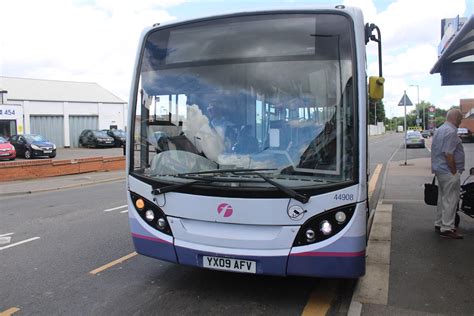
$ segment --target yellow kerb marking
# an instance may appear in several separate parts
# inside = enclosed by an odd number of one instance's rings
[[[307,303],[302,313],[302,316],[325,316],[330,308],[333,300],[335,296],[335,283],[326,281],[318,285],[317,288],[313,290]]]
[[[105,265],[93,270],[88,273],[94,275],[95,275],[113,266],[123,262],[137,255],[136,251],[125,256],[111,262]],[[0,315],[0,316],[4,316],[2,315]]]
[[[375,190],[377,182],[381,172],[382,168],[382,164],[377,164],[377,165],[372,176],[371,176],[368,187],[368,191],[369,199],[370,199]]]
[[[19,311],[20,311],[20,309],[15,307],[11,307],[13,308],[9,308],[9,309],[2,312],[0,312],[0,316],[9,316]]]

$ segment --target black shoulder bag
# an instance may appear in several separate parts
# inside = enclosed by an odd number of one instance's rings
[[[432,182],[433,183],[425,183],[424,186],[424,200],[426,204],[435,206],[437,205],[438,195],[438,187],[435,183],[436,176],[434,176]]]

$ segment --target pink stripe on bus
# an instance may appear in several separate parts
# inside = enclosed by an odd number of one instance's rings
[[[163,243],[170,244],[174,244],[170,242],[159,238],[147,236],[134,233],[132,233],[132,236],[136,238],[144,239],[153,241]]]

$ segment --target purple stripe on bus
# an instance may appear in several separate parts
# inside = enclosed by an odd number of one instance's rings
[[[332,278],[332,277],[339,278],[359,278],[365,274],[365,256],[337,257],[315,256],[297,256],[291,255],[288,260],[287,273],[289,275],[295,275],[319,277]]]
[[[170,262],[177,263],[177,258],[174,246],[170,243],[161,241],[155,238],[145,238],[148,236],[141,236],[133,233],[133,242],[136,250],[139,254]]]
[[[303,257],[307,256],[322,257],[352,257],[365,256],[365,250],[357,252],[313,252],[293,253],[289,255],[292,256],[299,256]]]

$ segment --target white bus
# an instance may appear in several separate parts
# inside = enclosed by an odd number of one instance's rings
[[[130,227],[136,251],[140,254],[180,264],[227,271],[261,274],[356,278],[365,274],[366,225],[368,216],[367,179],[367,87],[365,46],[371,39],[379,42],[380,63],[380,33],[376,25],[365,25],[360,9],[338,6],[309,10],[299,10],[250,12],[211,17],[165,25],[155,25],[143,32],[139,46],[131,89],[127,147],[127,181]],[[383,96],[383,77],[379,76],[370,78],[370,92],[373,100]],[[371,34],[376,29],[379,37]]]

